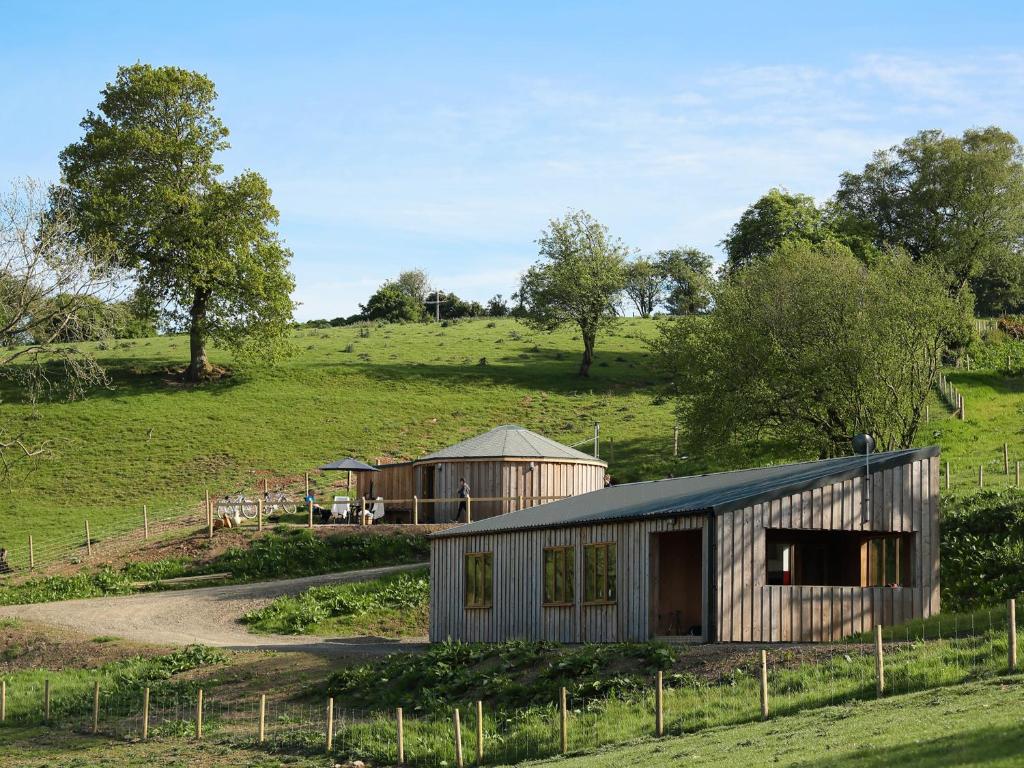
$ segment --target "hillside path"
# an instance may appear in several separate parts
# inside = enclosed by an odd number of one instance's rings
[[[297,594],[312,586],[358,582],[424,566],[420,564],[385,567],[266,582],[188,589],[123,596],[83,599],[23,605],[0,606],[0,617],[12,617],[97,636],[114,636],[137,642],[177,645],[196,643],[241,650],[250,649],[310,652],[331,655],[383,654],[401,650],[415,650],[425,646],[426,638],[396,640],[374,637],[335,638],[252,634],[238,621],[245,612],[265,606],[277,597]]]

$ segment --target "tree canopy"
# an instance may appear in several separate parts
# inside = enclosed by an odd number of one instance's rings
[[[835,200],[837,226],[849,236],[861,237],[879,249],[900,247],[916,261],[928,262],[945,272],[952,291],[971,286],[978,294],[983,312],[1018,311],[1024,291],[1024,259],[1020,250],[1024,233],[1024,151],[1014,135],[996,127],[966,130],[961,137],[949,136],[937,130],[923,131],[892,148],[878,152],[860,173],[844,173]]]
[[[725,269],[726,273],[733,273],[756,261],[771,256],[785,241],[798,240],[816,243],[826,239],[829,233],[823,213],[817,206],[813,198],[807,195],[789,192],[783,189],[773,188],[746,209],[722,242],[727,254]]]
[[[408,322],[420,320],[423,314],[422,303],[418,301],[396,281],[390,280],[382,284],[374,294],[370,296],[366,304],[360,305],[361,313],[364,319],[371,320],[382,320],[386,322]]]
[[[585,211],[569,211],[562,219],[552,219],[537,241],[541,258],[522,277],[517,297],[523,308],[524,319],[536,327],[550,330],[565,324],[574,324],[580,329],[584,348],[578,375],[587,377],[592,364],[598,331],[616,318],[621,295],[626,283],[626,261],[628,250],[620,240],[611,237],[606,228]]]
[[[701,313],[709,308],[711,301],[711,291],[714,280],[712,273],[713,260],[711,256],[697,249],[687,247],[658,251],[656,255],[656,263],[665,281],[665,295],[663,303],[672,315],[684,315]]]
[[[227,147],[228,130],[213,111],[216,94],[213,82],[202,74],[175,67],[155,67],[141,63],[120,68],[114,81],[105,87],[97,111],[89,111],[81,123],[85,135],[60,153],[62,183],[53,196],[73,209],[80,239],[106,241],[117,254],[117,264],[130,270],[167,325],[187,328],[190,334],[190,361],[185,378],[194,381],[204,378],[211,368],[205,347],[210,340],[229,346],[239,355],[258,354],[267,361],[283,350],[293,308],[290,295],[295,283],[288,269],[291,254],[280,241],[274,227],[279,219],[264,177],[250,170],[224,182],[215,155]]]
[[[712,450],[757,439],[782,441],[797,454],[834,455],[848,453],[850,436],[863,431],[874,435],[881,450],[910,446],[915,439],[945,346],[970,334],[970,297],[951,298],[942,276],[929,266],[916,264],[905,254],[888,254],[869,269],[843,245],[829,241],[815,246],[805,241],[788,241],[774,253],[752,263],[714,289],[714,310],[706,316],[681,317],[665,323],[652,346],[657,364],[678,397],[679,411],[696,449]]]
[[[624,291],[642,318],[648,318],[664,301],[667,282],[665,275],[656,262],[644,256],[640,256],[626,264]]]

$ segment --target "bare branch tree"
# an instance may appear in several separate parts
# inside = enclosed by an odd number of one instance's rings
[[[0,195],[0,380],[12,384],[20,401],[34,404],[41,399],[61,397],[72,399],[82,396],[90,387],[107,384],[107,377],[97,360],[79,346],[67,344],[66,339],[103,336],[104,314],[94,311],[98,303],[116,299],[124,286],[104,246],[76,239],[69,210],[39,181],[27,179],[13,182],[8,193]],[[9,416],[0,420],[0,475],[8,476],[16,463],[44,454],[49,446],[29,440],[23,425]]]

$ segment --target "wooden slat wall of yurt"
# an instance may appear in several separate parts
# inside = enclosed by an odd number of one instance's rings
[[[869,631],[877,622],[887,625],[932,615],[939,611],[938,494],[939,461],[936,456],[871,474],[869,515],[864,515],[864,478],[856,478],[718,515],[716,590],[714,600],[719,616],[715,640],[726,642],[809,642],[837,640],[853,632]],[[766,586],[765,529],[814,530],[837,530],[859,532],[894,532],[912,534],[910,586],[897,587]]]

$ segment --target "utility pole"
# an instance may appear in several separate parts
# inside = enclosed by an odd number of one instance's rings
[[[429,305],[432,304],[435,306],[435,318],[436,322],[440,323],[440,304],[444,301],[443,296],[443,291],[439,290],[434,291],[436,297],[432,300],[427,300],[425,303]]]

